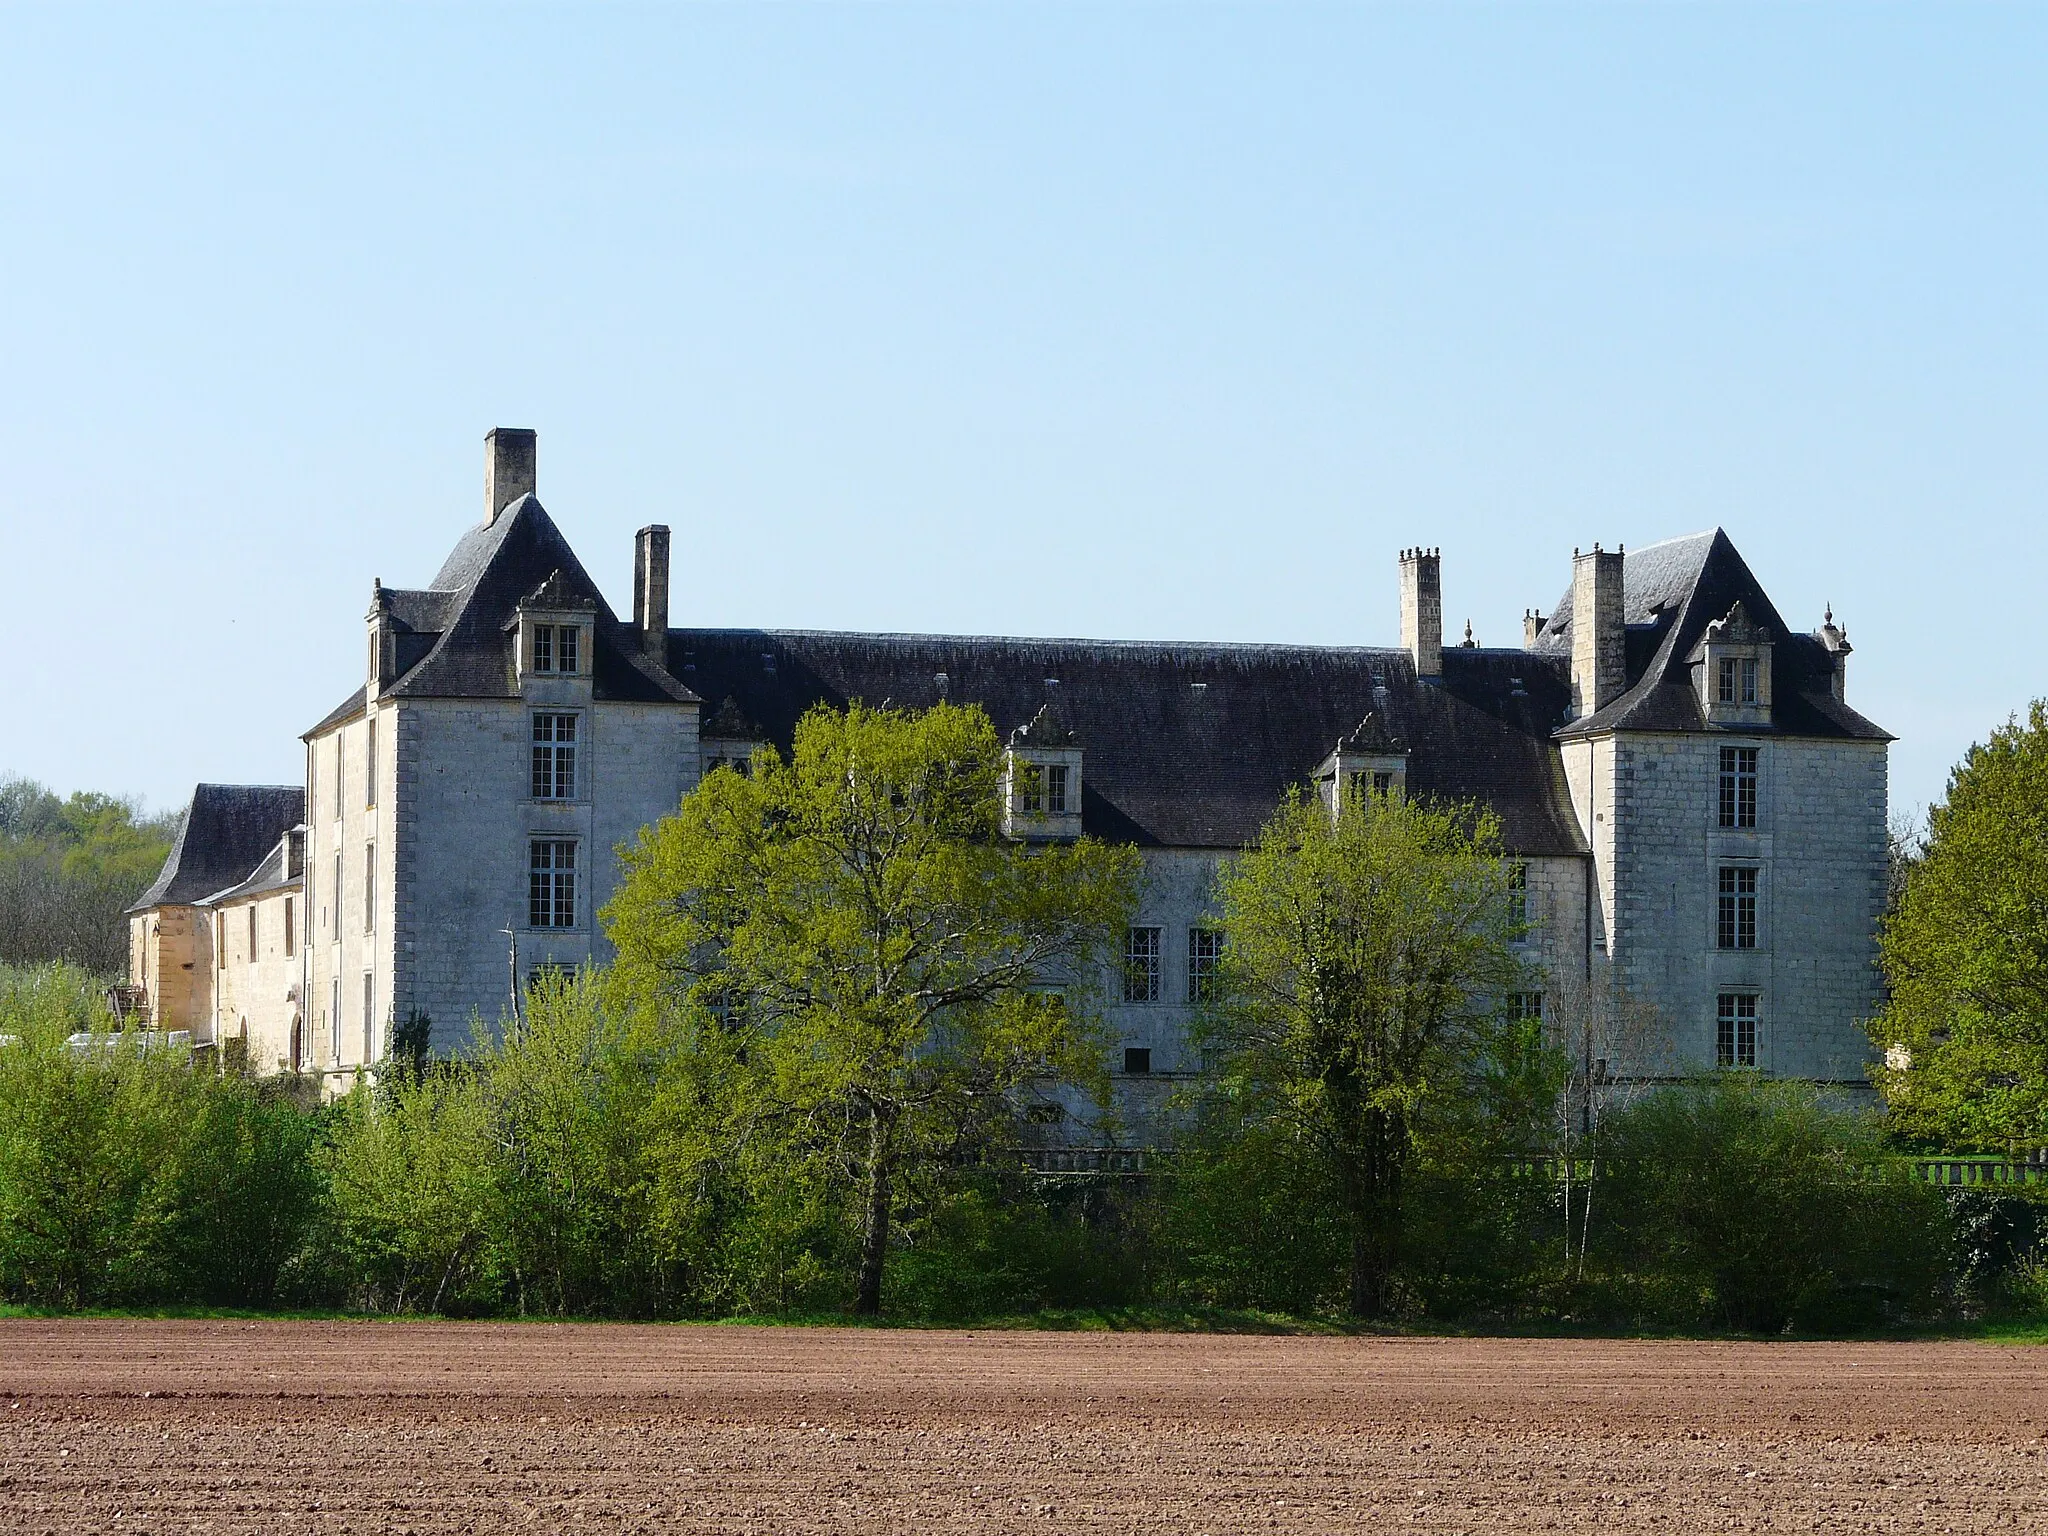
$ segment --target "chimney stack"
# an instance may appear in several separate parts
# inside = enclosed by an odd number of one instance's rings
[[[484,527],[490,527],[506,507],[536,490],[536,434],[533,430],[498,427],[486,434],[487,447]]]
[[[1440,549],[1403,549],[1400,554],[1401,598],[1401,644],[1411,655],[1418,679],[1435,680],[1442,678],[1442,639]]]
[[[1545,621],[1544,615],[1538,610],[1525,610],[1524,621],[1524,650],[1532,650],[1540,637]]]
[[[669,585],[670,531],[665,525],[649,525],[636,534],[634,589],[634,621],[644,655],[666,667],[669,618]]]
[[[1626,690],[1626,665],[1623,592],[1624,551],[1604,552],[1597,543],[1589,554],[1574,550],[1571,626],[1572,644],[1572,704],[1574,716],[1580,719],[1597,711]]]

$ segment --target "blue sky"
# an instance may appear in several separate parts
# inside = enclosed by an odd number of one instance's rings
[[[301,732],[359,682],[370,581],[422,585],[479,509],[483,431],[497,423],[539,429],[541,495],[617,607],[628,607],[632,529],[661,520],[676,532],[675,623],[1392,644],[1398,547],[1442,546],[1448,629],[1504,645],[1566,586],[1571,549],[1726,527],[1793,624],[1815,626],[1829,600],[1854,640],[1850,700],[1894,733],[1894,803],[1934,800],[1959,753],[2038,692],[2048,378],[2048,12],[2038,7],[1773,5],[839,5],[0,9],[0,534],[13,664],[0,668],[0,770],[178,803],[196,780],[295,781]]]

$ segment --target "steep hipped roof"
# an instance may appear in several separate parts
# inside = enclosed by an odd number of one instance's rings
[[[305,792],[301,786],[254,786],[199,784],[180,820],[173,846],[156,881],[128,910],[139,911],[159,905],[193,905],[220,891],[246,880],[291,828],[305,821]]]
[[[1771,726],[1741,725],[1740,732],[1889,741],[1890,735],[1832,696],[1832,659],[1818,637],[1792,633],[1724,531],[1715,530],[1628,551],[1623,559],[1623,608],[1626,627],[1627,689],[1602,709],[1567,726],[1560,734],[1570,737],[1621,729],[1641,731],[1721,731],[1706,717],[1686,661],[1710,624],[1725,619],[1739,603],[1750,622],[1767,633],[1772,646],[1772,719]],[[1536,652],[1569,662],[1573,617],[1569,587],[1537,639]]]
[[[516,640],[507,630],[523,600],[538,599],[541,607],[586,609],[595,613],[594,695],[599,701],[692,702],[697,697],[642,654],[635,635],[621,625],[538,499],[529,493],[505,508],[490,523],[471,528],[456,545],[428,590],[384,589],[383,597],[397,634],[399,675],[381,693],[391,697],[516,698]],[[361,710],[361,694],[332,711],[305,735],[312,736]]]
[[[1445,652],[1442,685],[1421,684],[1403,650],[736,630],[677,630],[669,636],[669,670],[702,695],[731,699],[785,748],[800,714],[816,703],[842,707],[853,699],[922,709],[944,699],[981,704],[1005,739],[1048,705],[1084,745],[1082,824],[1093,835],[1151,845],[1234,848],[1251,841],[1290,785],[1298,785],[1370,711],[1409,746],[1409,792],[1480,800],[1497,811],[1509,846],[1528,854],[1584,853],[1552,734],[1569,704],[1568,677],[1560,661],[1517,651],[1462,649]]]

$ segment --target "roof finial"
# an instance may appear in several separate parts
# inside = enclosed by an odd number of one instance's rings
[[[1833,625],[1833,619],[1831,601],[1824,604],[1824,624]]]

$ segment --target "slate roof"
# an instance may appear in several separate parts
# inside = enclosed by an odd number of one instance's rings
[[[157,879],[128,910],[132,912],[164,905],[194,905],[247,879],[290,829],[305,822],[305,792],[302,786],[256,786],[199,784],[181,817],[171,850]]]
[[[516,698],[515,637],[508,628],[524,598],[595,614],[594,697],[604,701],[695,702],[697,696],[646,659],[631,628],[620,623],[537,497],[528,493],[504,509],[488,524],[471,528],[458,543],[428,589],[382,588],[381,597],[397,635],[398,677],[381,691],[388,697]],[[362,711],[366,690],[359,690],[304,734],[314,736]]]
[[[1893,737],[1832,696],[1832,658],[1817,636],[1792,632],[1726,534],[1717,529],[1624,553],[1623,594],[1628,688],[1602,709],[1562,729],[1561,736],[1576,737],[1616,729],[1681,732],[1735,730],[1741,733],[1889,741]],[[1738,603],[1772,641],[1772,725],[1723,727],[1707,720],[1686,661],[1710,623],[1726,618]],[[1571,594],[1569,587],[1538,637],[1535,652],[1570,660]]]
[[[303,859],[303,827],[294,827],[288,831],[244,880],[203,899],[209,905],[265,895],[280,890],[301,888],[304,884],[303,868],[294,873],[293,843],[299,840],[298,859]]]
[[[1289,786],[1302,784],[1337,743],[1372,713],[1410,746],[1409,792],[1481,800],[1498,811],[1507,844],[1526,854],[1577,854],[1587,851],[1572,814],[1559,753],[1550,736],[1570,701],[1567,666],[1523,651],[1447,649],[1441,685],[1420,684],[1405,650],[742,630],[674,630],[669,640],[669,670],[704,697],[729,699],[786,750],[799,715],[816,703],[929,707],[940,699],[981,704],[1003,737],[1032,721],[1047,704],[1084,745],[1082,817],[1086,832],[1142,845],[1235,848],[1251,841]]]

